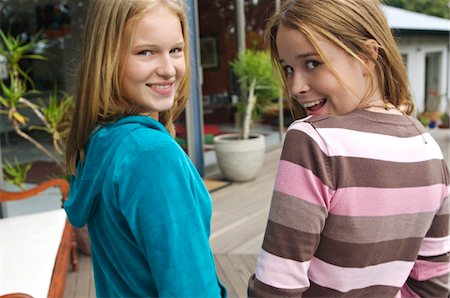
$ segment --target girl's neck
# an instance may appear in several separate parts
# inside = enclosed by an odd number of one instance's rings
[[[159,121],[159,113],[157,112],[144,112],[146,113],[141,113],[138,115],[145,116],[149,116],[155,120]]]
[[[399,110],[400,109],[390,102],[386,100],[381,99],[378,99],[374,100],[370,100],[362,109],[374,112],[392,114],[402,115],[403,113]]]

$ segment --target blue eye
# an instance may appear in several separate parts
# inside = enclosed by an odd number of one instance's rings
[[[321,63],[317,61],[311,60],[312,61],[307,61],[305,65],[306,65],[306,68],[312,70],[310,69],[314,69],[320,65]]]
[[[137,55],[148,56],[152,54],[152,52],[148,50],[144,50],[137,53],[139,54]]]

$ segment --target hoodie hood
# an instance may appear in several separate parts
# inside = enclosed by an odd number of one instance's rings
[[[70,191],[68,199],[64,204],[64,208],[71,224],[76,227],[80,228],[86,224],[92,212],[96,206],[97,201],[100,196],[104,179],[113,158],[117,150],[124,140],[133,130],[144,127],[157,130],[169,134],[164,126],[159,122],[147,116],[127,116],[113,123],[102,126],[95,130],[91,136],[87,145],[85,159],[83,163],[79,161],[77,165],[77,176],[70,176]]]

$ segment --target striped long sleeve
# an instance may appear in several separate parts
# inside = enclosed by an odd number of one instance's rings
[[[404,116],[359,111],[343,116],[315,117],[293,123],[287,133],[276,179],[266,231],[255,274],[249,280],[249,297],[304,296],[336,297],[340,296],[359,297],[412,297],[426,296],[447,297],[449,293],[449,228],[448,171],[438,145],[414,119]]]
[[[448,195],[441,208],[434,218],[433,223],[422,242],[417,259],[406,283],[401,290],[403,297],[450,297],[450,281],[449,277],[450,267],[450,244],[449,227],[450,201]]]

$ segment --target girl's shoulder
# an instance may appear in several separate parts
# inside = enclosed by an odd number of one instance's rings
[[[91,143],[95,143],[106,150],[113,150],[119,153],[128,154],[142,150],[159,150],[164,151],[164,148],[175,148],[178,146],[176,142],[161,123],[149,117],[143,116],[127,116],[115,122],[105,125],[98,129],[91,139]]]
[[[293,122],[289,125],[288,130],[298,130],[307,131],[314,130],[318,128],[331,128],[342,127],[344,123],[348,124],[348,120],[347,120],[341,116],[327,115],[320,115],[318,116],[308,116],[304,118],[297,120]]]
[[[406,127],[408,132],[417,134],[418,127],[420,131],[421,126],[416,120],[404,115],[381,113],[364,110],[356,110],[352,112],[344,115],[309,116],[292,123],[289,128],[300,129],[307,127],[312,127],[315,129],[340,129],[352,131],[379,133],[383,134],[385,133],[394,135],[398,133],[400,127]]]
[[[173,137],[168,133],[152,127],[144,126],[136,126],[125,135],[123,139],[123,143],[120,150],[124,150],[129,153],[131,153],[134,151],[157,151],[163,153],[166,151],[172,151],[178,147],[179,147],[177,143]]]

